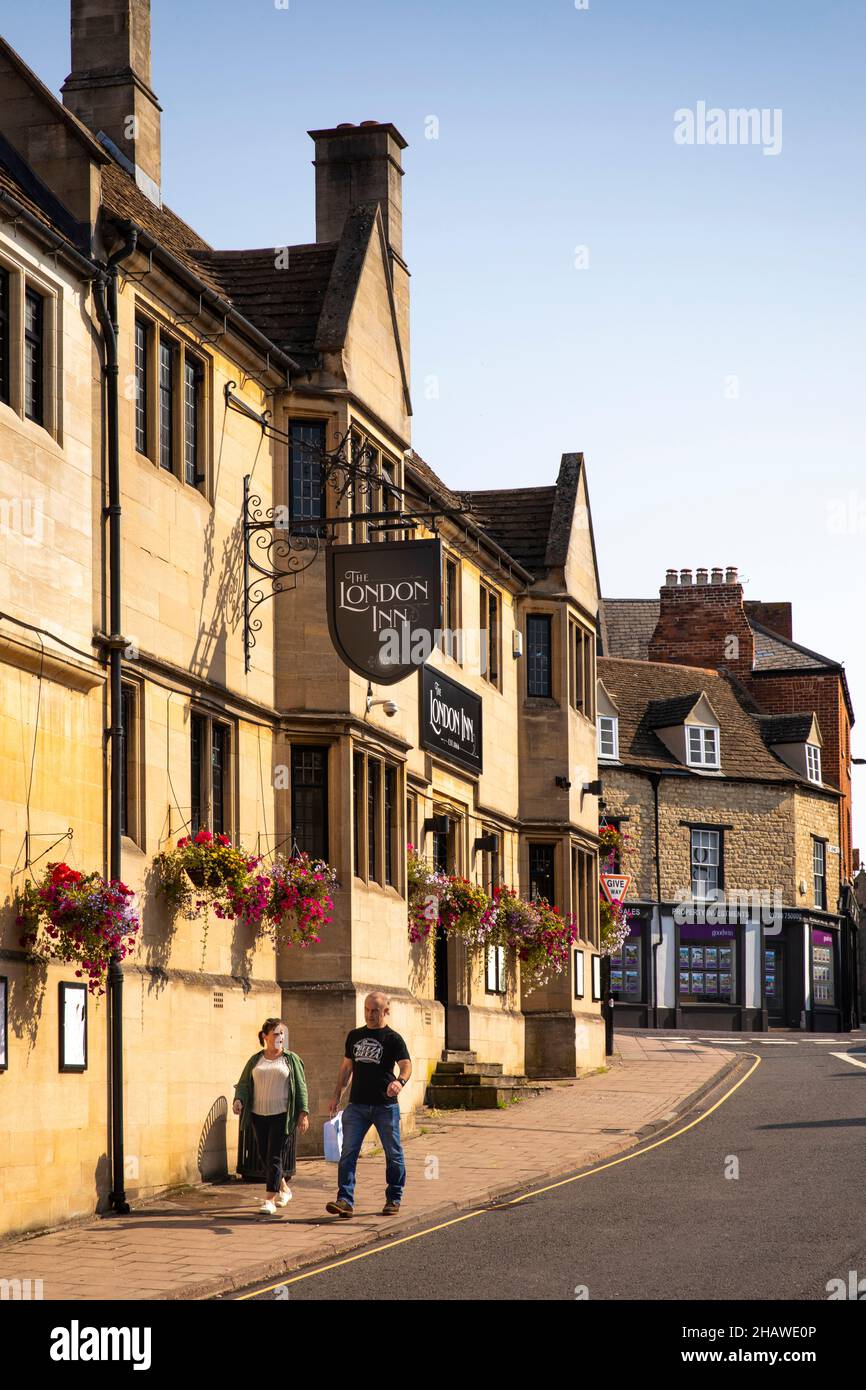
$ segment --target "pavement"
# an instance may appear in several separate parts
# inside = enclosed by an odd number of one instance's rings
[[[325,1214],[324,1204],[336,1194],[336,1166],[321,1159],[301,1159],[292,1185],[294,1200],[273,1219],[258,1215],[264,1189],[237,1180],[192,1188],[137,1206],[126,1217],[109,1213],[83,1223],[0,1243],[0,1279],[42,1279],[45,1300],[196,1300],[232,1292],[344,1254],[385,1237],[392,1238],[598,1162],[633,1146],[686,1110],[728,1070],[737,1065],[737,1052],[691,1039],[673,1039],[648,1033],[618,1035],[615,1054],[605,1070],[576,1079],[549,1081],[542,1095],[525,1099],[503,1111],[418,1111],[416,1133],[406,1140],[407,1188],[400,1216],[388,1218],[379,1215],[384,1201],[384,1163],[381,1150],[359,1160],[355,1215],[350,1221]]]

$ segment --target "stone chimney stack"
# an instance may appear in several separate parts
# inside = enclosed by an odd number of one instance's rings
[[[718,670],[727,670],[743,679],[750,675],[754,662],[754,636],[745,613],[742,585],[738,581],[736,569],[698,568],[694,583],[691,569],[680,570],[678,584],[676,570],[667,569],[665,582],[660,589],[660,610],[657,624],[649,643],[648,656],[651,661],[697,666]]]
[[[409,272],[403,257],[402,151],[408,144],[393,124],[366,120],[357,125],[345,122],[334,128],[308,131],[315,144],[316,195],[316,243],[339,241],[350,212],[360,204],[379,203],[390,257],[390,271],[394,290],[401,341],[408,371],[409,331]]]
[[[108,137],[107,146],[135,180],[140,190],[159,206],[161,199],[161,165],[160,106],[151,88],[151,27],[150,0],[71,0],[72,70],[62,89],[64,103],[95,135]]]

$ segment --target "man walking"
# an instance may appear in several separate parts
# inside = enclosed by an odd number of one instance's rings
[[[346,1039],[345,1050],[330,1108],[330,1118],[336,1116],[342,1092],[351,1078],[352,1084],[349,1102],[342,1114],[342,1148],[338,1171],[338,1194],[336,1200],[325,1205],[328,1212],[346,1218],[353,1216],[356,1165],[364,1139],[371,1126],[375,1127],[386,1156],[386,1199],[382,1215],[394,1215],[399,1212],[406,1176],[400,1133],[399,1095],[411,1076],[412,1066],[404,1039],[386,1024],[391,1002],[384,992],[373,992],[365,1000],[365,1026],[351,1030]],[[398,1076],[394,1075],[394,1064],[398,1066]]]

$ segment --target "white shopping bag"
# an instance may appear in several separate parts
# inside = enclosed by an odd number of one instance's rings
[[[337,1163],[340,1161],[342,1146],[342,1113],[338,1112],[334,1119],[324,1123],[324,1156],[326,1161]]]

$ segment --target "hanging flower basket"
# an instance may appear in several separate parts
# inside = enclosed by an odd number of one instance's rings
[[[121,960],[134,950],[141,924],[133,906],[134,892],[120,881],[105,879],[96,872],[85,875],[63,863],[49,864],[41,881],[28,881],[16,897],[16,924],[22,928],[21,946],[40,958],[78,965],[75,977],[86,978],[89,992],[95,995],[104,994],[108,969],[114,954]]]
[[[619,953],[628,934],[629,927],[623,904],[612,905],[600,891],[600,953],[605,956],[612,956]],[[627,838],[612,826],[605,824],[600,827],[599,861],[600,873],[614,873],[618,871]]]
[[[221,916],[234,916],[233,897],[242,893],[260,862],[259,858],[233,846],[227,836],[202,829],[193,837],[181,837],[174,851],[164,851],[155,857],[153,866],[159,881],[159,890],[173,911],[192,919],[199,917],[211,906]]]
[[[414,944],[427,939],[439,920],[439,906],[449,888],[449,879],[447,875],[433,871],[411,843],[407,847],[408,852],[407,859],[408,921],[410,942]]]
[[[320,930],[331,923],[334,905],[333,893],[338,886],[336,870],[324,861],[313,859],[305,852],[289,858],[278,856],[268,868],[266,909],[264,915],[264,929],[277,946],[298,945],[303,948],[320,942]]]
[[[565,917],[543,898],[527,902],[508,887],[494,889],[495,920],[491,933],[494,942],[514,949],[521,964],[521,979],[524,992],[528,994],[543,986],[568,966],[570,948],[578,937],[578,928],[574,917]]]

